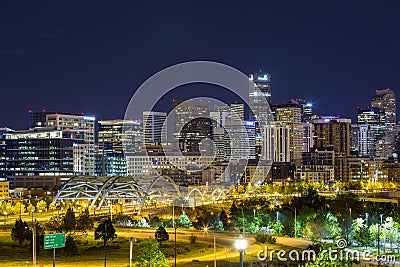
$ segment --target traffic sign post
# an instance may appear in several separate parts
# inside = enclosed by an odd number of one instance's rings
[[[53,267],[57,266],[56,265],[56,250],[54,249],[58,248],[62,248],[65,247],[65,242],[66,238],[65,237],[65,233],[59,233],[57,234],[50,234],[44,235],[44,249],[53,249]]]

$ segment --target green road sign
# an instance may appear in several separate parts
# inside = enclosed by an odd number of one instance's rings
[[[44,249],[62,248],[65,247],[65,233],[59,233],[57,234],[50,234],[44,235]]]

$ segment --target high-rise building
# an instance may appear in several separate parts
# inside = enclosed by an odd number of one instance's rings
[[[7,176],[11,179],[15,176],[27,176],[29,177],[38,176],[42,177],[81,174],[74,171],[74,162],[77,156],[82,157],[80,153],[76,154],[75,152],[79,145],[84,145],[85,141],[84,137],[85,135],[84,131],[78,130],[60,130],[34,129],[25,131],[17,131],[6,135],[6,148]]]
[[[98,122],[98,152],[96,158],[96,175],[111,176],[123,176],[128,175],[128,171],[125,156],[125,152],[133,153],[141,151],[143,138],[142,135],[143,133],[142,122],[138,120],[102,120]]]
[[[316,148],[321,149],[319,148],[327,149],[331,148],[339,155],[346,156],[350,154],[350,137],[351,133],[350,129],[351,123],[351,119],[342,118],[334,117],[328,116],[330,117],[321,117],[313,120],[312,123],[314,124],[315,132],[315,140],[314,144]]]
[[[352,124],[351,126],[350,145],[350,154],[353,156],[358,156],[359,154],[359,138],[360,126],[356,124]]]
[[[213,135],[212,133],[213,139],[214,145],[215,145],[214,149],[215,161],[220,162],[224,161],[226,157],[225,150],[225,137],[227,133],[223,127],[217,127],[212,129],[213,131]]]
[[[320,182],[326,184],[334,181],[335,174],[334,170],[335,158],[335,152],[331,149],[325,149],[321,150],[315,149],[309,152],[303,152],[301,165],[296,167],[296,180],[308,182],[308,183],[315,182]]]
[[[200,142],[204,139],[211,139],[211,121],[209,118],[209,102],[199,99],[195,99],[193,100],[173,100],[174,131],[173,134],[175,139],[178,143],[179,149],[184,152],[199,152],[201,147],[203,147],[201,152],[210,152],[210,148],[206,146],[200,146]]]
[[[255,121],[244,121],[244,126],[242,120],[236,118],[228,117],[226,121],[225,150],[226,160],[243,160],[254,159],[256,158],[255,149]]]
[[[263,152],[263,159],[270,161],[277,162],[290,162],[290,147],[289,143],[290,129],[288,125],[284,125],[280,122],[272,122],[264,128],[264,136],[263,141],[264,139]]]
[[[146,146],[150,145],[159,144],[162,142],[162,137],[167,135],[166,134],[166,125],[165,127],[163,126],[167,116],[167,114],[163,112],[147,111],[143,112],[143,145]]]
[[[389,130],[390,131],[394,130],[396,123],[396,98],[395,94],[393,90],[388,88],[389,89],[376,90],[376,95],[372,98],[371,102],[371,106],[374,107],[379,108],[384,113],[385,117],[385,123]]]
[[[250,83],[249,92],[249,114],[250,120],[254,120],[256,124],[256,147],[255,145],[257,159],[262,156],[263,131],[262,127],[266,126],[269,122],[273,121],[273,117],[271,111],[270,106],[272,102],[271,97],[271,76],[267,73],[263,73],[260,69],[259,73],[250,74],[249,79]]]
[[[212,121],[212,127],[215,128],[225,127],[225,121],[227,117],[231,114],[230,110],[228,106],[216,106],[214,109],[214,111],[210,112],[210,117]]]
[[[233,103],[231,104],[230,105],[231,111],[233,112],[243,121],[245,120],[244,113],[244,104],[242,103]]]
[[[298,104],[302,109],[301,113],[302,115],[302,122],[311,122],[313,114],[313,104],[310,102],[304,99],[297,98],[289,101],[288,103],[293,104]]]
[[[394,150],[396,131],[396,97],[394,91],[388,88],[389,89],[376,90],[376,95],[372,98],[371,102],[371,106],[374,107],[379,108],[384,115],[385,136],[383,140],[379,140],[380,145],[386,146],[379,150],[387,151],[385,153],[381,153],[382,156],[386,158],[386,157],[391,156]]]
[[[12,133],[13,131],[12,129],[5,127],[4,128],[0,128],[0,180],[3,180],[7,178],[7,174],[6,147],[6,135]]]
[[[30,110],[29,113],[29,129],[35,128],[38,127],[46,127],[46,115],[53,112],[49,112],[45,110],[39,111],[34,111]]]
[[[46,113],[46,127],[52,128],[56,130],[78,130],[84,134],[84,143],[79,145],[83,152],[81,159],[82,163],[81,165],[82,167],[78,172],[84,175],[88,175],[93,176],[95,173],[95,126],[96,118],[93,116],[89,116],[70,114],[50,113]]]
[[[262,73],[262,70],[258,73],[250,74],[249,80],[253,82],[258,88],[261,91],[262,95],[268,102],[271,106],[272,101],[271,100],[272,93],[271,95],[271,78],[270,74],[266,73]],[[255,96],[254,100],[256,100],[259,96],[251,94],[255,92],[250,92],[250,98]],[[251,100],[250,101],[250,105],[251,104]]]
[[[380,108],[376,107],[359,107],[357,110],[357,121],[358,125],[363,125],[363,132],[358,133],[363,135],[358,137],[359,142],[359,146],[362,145],[364,149],[357,149],[361,153],[358,155],[362,157],[367,156],[372,157],[376,157],[376,147],[380,141],[385,135],[385,115]]]
[[[297,163],[301,162],[301,153],[303,152],[304,134],[304,130],[301,117],[302,117],[302,109],[301,105],[297,104],[284,104],[275,106],[275,112],[276,120],[289,127],[289,135],[290,157],[291,161]]]
[[[304,135],[303,138],[303,152],[310,152],[314,145],[314,125],[310,122],[303,122]]]
[[[212,127],[210,118],[194,118],[186,124],[183,127],[180,132],[179,143],[179,147],[181,151],[186,152],[195,152],[208,153],[208,154],[212,153],[211,143],[210,142],[212,138]]]
[[[370,156],[374,145],[372,141],[370,136],[371,132],[370,127],[368,124],[362,124],[357,126],[359,130],[358,133],[358,155],[361,157],[366,157]]]

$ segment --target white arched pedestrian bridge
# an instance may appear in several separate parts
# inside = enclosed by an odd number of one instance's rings
[[[154,199],[168,203],[178,200],[184,205],[189,205],[189,200],[194,200],[193,203],[202,204],[220,200],[225,196],[229,194],[229,190],[222,186],[210,186],[194,187],[190,189],[178,186],[168,176],[145,176],[141,177],[123,176],[73,176],[69,181],[62,186],[53,200],[53,202],[60,201],[77,201],[81,200],[90,202],[89,209],[95,208],[100,209],[110,203],[134,203],[139,207],[139,213],[148,199]]]

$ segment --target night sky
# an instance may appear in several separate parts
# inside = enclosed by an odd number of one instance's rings
[[[391,87],[400,96],[400,0],[372,1],[299,0],[251,1],[66,1],[3,1],[0,4],[0,86],[1,91],[0,126],[6,125],[16,129],[28,128],[28,110],[47,110],[63,112],[93,114],[102,119],[121,118],[130,99],[136,88],[154,73],[174,64],[194,60],[209,60],[228,64],[246,73],[264,70],[272,75],[273,103],[281,103],[296,97],[309,99],[314,102],[320,115],[338,115],[355,118],[357,106],[368,105],[375,89]],[[224,97],[224,93],[199,84],[196,90],[184,87],[175,91],[180,97],[205,96]],[[161,101],[160,108],[169,108],[173,94]],[[238,100],[228,96],[226,102]]]

